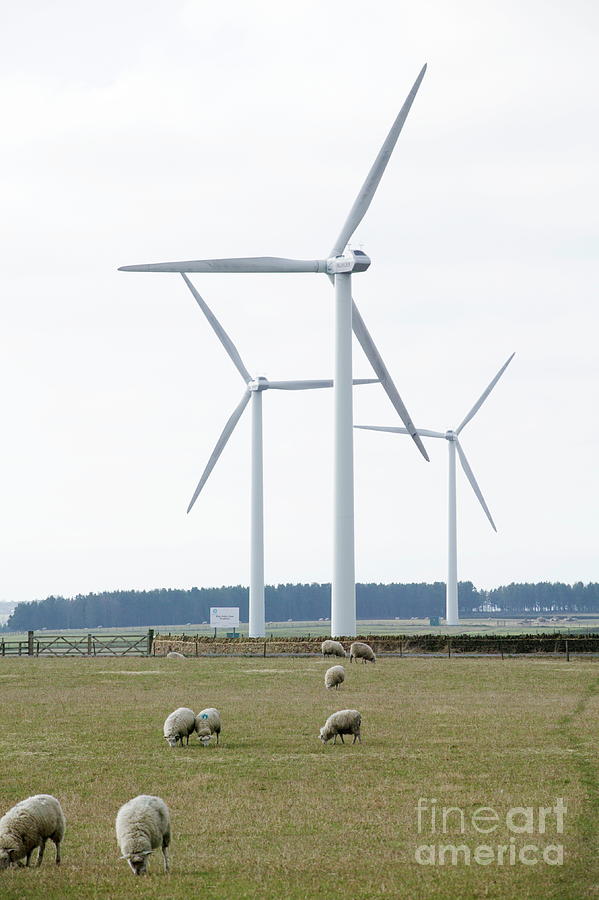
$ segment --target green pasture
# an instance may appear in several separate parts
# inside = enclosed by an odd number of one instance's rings
[[[556,633],[578,635],[599,632],[599,616],[589,615],[573,618],[564,616],[555,621],[545,618],[525,621],[521,618],[501,619],[463,618],[458,626],[431,626],[428,618],[413,619],[357,620],[357,630],[360,635],[401,635],[440,634],[452,635],[465,634],[488,634],[507,635]],[[267,622],[266,627],[267,637],[326,637],[330,635],[330,621],[289,621],[285,622]],[[113,634],[146,633],[149,626],[138,626],[107,628],[67,629],[63,628],[35,630],[36,638],[45,639],[61,634],[72,638],[83,637],[89,633],[109,636]],[[214,628],[204,623],[185,623],[174,625],[152,626],[156,634],[214,635]],[[6,632],[0,634],[6,641],[26,641],[28,632]],[[243,637],[248,635],[248,623],[243,623],[234,630]],[[217,636],[224,636],[229,629],[218,629]]]
[[[214,898],[265,900],[317,898],[561,898],[565,900],[594,896],[599,892],[599,806],[598,777],[599,717],[599,663],[593,660],[388,658],[371,665],[346,665],[347,680],[338,692],[325,692],[322,679],[329,663],[317,658],[53,659],[0,659],[0,813],[30,794],[49,792],[60,798],[68,822],[61,868],[54,867],[51,843],[41,868],[0,871],[1,900],[29,898]],[[161,795],[172,811],[171,874],[163,875],[160,852],[152,855],[149,878],[136,880],[118,854],[113,823],[120,804],[142,792]],[[204,748],[194,738],[188,747],[169,749],[162,736],[162,720],[177,706],[220,708],[223,721],[221,745]],[[347,707],[362,711],[362,744],[322,745],[317,732],[330,712]],[[446,852],[444,865],[417,864],[416,853],[429,860],[439,845],[465,846],[472,855],[468,866],[463,848],[453,862]],[[505,818],[516,807],[532,808],[531,832],[515,833]],[[492,833],[478,833],[471,818],[479,807],[490,807],[498,816]],[[550,865],[541,856],[549,845],[563,847],[563,865]],[[561,834],[553,810],[560,797],[566,808]],[[546,807],[544,831],[540,833],[538,807]],[[529,813],[521,813],[511,822],[527,826]],[[525,847],[525,859],[538,859],[529,865],[516,857]],[[497,847],[505,846],[503,864],[497,862]],[[422,810],[420,834],[416,810],[419,800]],[[450,808],[442,834],[442,809]]]

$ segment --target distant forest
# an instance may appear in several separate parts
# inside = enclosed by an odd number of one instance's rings
[[[242,585],[216,588],[160,589],[145,591],[117,591],[78,595],[72,598],[50,596],[43,600],[18,603],[2,631],[20,631],[44,628],[56,629],[137,626],[164,626],[208,622],[210,606],[240,607],[240,621],[248,622],[248,589]],[[569,585],[560,583],[513,584],[488,591],[476,589],[470,581],[459,584],[460,616],[485,615],[514,615],[599,613],[599,583]],[[359,619],[383,619],[443,616],[445,611],[445,583],[438,582],[431,584],[357,584],[357,614]],[[266,615],[268,621],[313,621],[330,616],[330,584],[283,584],[266,587]]]

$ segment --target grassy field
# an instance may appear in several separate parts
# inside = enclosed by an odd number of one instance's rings
[[[358,620],[357,627],[360,635],[401,635],[440,634],[450,635],[467,634],[496,634],[500,635],[568,633],[575,634],[599,633],[599,617],[595,615],[582,615],[572,619],[563,616],[559,622],[544,620],[540,622],[534,619],[523,624],[523,619],[463,618],[458,626],[431,626],[428,618],[414,619]],[[265,631],[269,637],[324,637],[330,635],[330,621],[290,621],[286,622],[267,622]],[[70,637],[84,637],[89,632],[99,635],[124,634],[131,633],[142,634],[147,632],[147,625],[130,627],[44,630],[35,632],[37,638],[45,639],[58,634],[64,634]],[[204,623],[188,623],[168,626],[152,626],[157,634],[213,635],[215,629]],[[7,632],[0,635],[7,641],[26,641],[28,632]],[[245,637],[248,633],[248,623],[243,623],[235,629],[238,635]],[[218,636],[224,636],[228,629],[218,629]]]
[[[49,791],[60,798],[68,821],[61,868],[54,867],[51,843],[41,869],[0,871],[1,900],[28,898],[186,898],[196,895],[224,898],[428,898],[581,898],[599,895],[598,831],[599,662],[580,658],[568,664],[547,659],[383,659],[375,666],[346,665],[347,679],[339,693],[324,691],[323,676],[328,664],[319,659],[197,659],[182,662],[163,659],[24,659],[0,660],[0,812],[30,794]],[[170,876],[162,875],[160,852],[151,857],[149,878],[136,880],[118,854],[113,823],[120,804],[140,793],[159,793],[171,808],[173,831]],[[218,706],[224,719],[220,746],[169,749],[161,736],[164,716],[177,706]],[[496,847],[532,845],[541,861],[533,865],[509,861],[465,865],[462,851],[457,865],[419,865],[414,858],[419,846],[441,844]],[[363,712],[363,744],[322,745],[316,736],[328,713],[347,706]],[[513,807],[534,807],[533,833],[515,833],[506,826],[506,814]],[[470,816],[479,807],[492,807],[500,819],[493,834],[477,833]],[[563,833],[558,833],[556,815],[548,813],[545,833],[539,833],[537,807],[553,807],[563,797],[566,808]],[[447,834],[432,833],[430,807],[437,807],[439,833],[442,807],[458,807],[466,815],[462,833],[460,812],[449,814]],[[547,845],[563,845],[564,865],[548,865],[540,855]],[[418,834],[416,806],[425,797],[427,809]]]

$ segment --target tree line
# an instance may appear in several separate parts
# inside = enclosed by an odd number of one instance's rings
[[[72,597],[50,596],[42,600],[18,603],[2,631],[20,631],[41,629],[93,629],[98,627],[163,626],[209,622],[211,606],[240,607],[240,621],[248,622],[248,588],[238,585],[211,588],[132,590],[94,593]],[[599,583],[569,585],[561,583],[513,584],[486,591],[475,588],[471,582],[461,582],[459,586],[460,616],[485,615],[518,615],[550,613],[599,613]],[[357,614],[359,619],[385,619],[436,616],[443,616],[445,609],[445,583],[437,582],[405,584],[357,584]],[[311,621],[330,617],[330,584],[282,584],[266,587],[266,616],[269,621]]]

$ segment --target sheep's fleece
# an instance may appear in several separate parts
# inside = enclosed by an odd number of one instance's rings
[[[178,708],[169,715],[164,722],[163,731],[164,736],[170,746],[174,747],[179,739],[183,747],[183,738],[187,738],[187,745],[189,742],[189,735],[193,733],[195,729],[195,716],[192,709],[187,708]]]
[[[167,806],[160,797],[149,795],[139,795],[126,803],[118,811],[115,824],[117,840],[122,856],[128,863],[135,875],[146,874],[149,854],[156,849],[162,847],[165,873],[169,871],[168,849],[171,837],[170,824],[170,814]]]
[[[35,848],[39,848],[37,860],[37,866],[41,865],[47,840],[51,839],[56,847],[56,865],[61,864],[60,845],[65,833],[66,824],[60,803],[55,797],[45,794],[32,796],[16,804],[0,820],[0,869],[4,869],[26,857],[26,865],[30,865],[30,860]]]

